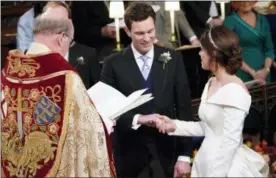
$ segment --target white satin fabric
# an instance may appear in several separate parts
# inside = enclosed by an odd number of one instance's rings
[[[201,102],[198,113],[201,120],[200,122],[189,122],[174,120],[177,126],[177,130],[169,135],[188,136],[206,136],[194,160],[191,175],[193,177],[263,177],[268,175],[268,166],[264,160],[260,155],[242,144],[242,132],[245,118],[249,111],[251,103],[251,96],[239,84],[233,83],[226,84],[210,97],[207,100],[207,96],[209,85],[209,81],[206,85],[201,98]]]

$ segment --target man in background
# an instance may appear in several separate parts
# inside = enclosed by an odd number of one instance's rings
[[[171,26],[170,13],[169,11],[165,11],[165,2],[163,1],[148,1],[144,3],[146,3],[150,5],[155,5],[160,7],[160,8],[156,13],[156,24],[155,22],[156,28],[156,39],[162,43],[163,43],[165,47],[174,48],[174,46],[170,40],[171,40]],[[175,28],[177,33],[176,34],[180,33],[188,39],[189,39],[190,43],[194,45],[199,45],[200,43],[196,36],[187,19],[184,11],[180,10],[179,11],[175,11]],[[176,46],[180,45],[181,47],[181,41],[180,39],[181,38],[177,39]]]
[[[182,11],[185,12],[187,19],[197,38],[199,39],[202,33],[207,26],[215,24],[222,24],[222,20],[219,18],[220,14],[220,10],[217,6],[215,1],[180,1]],[[186,57],[184,62],[186,67],[187,67],[187,71],[189,82],[191,88],[191,92],[192,98],[197,98],[201,96],[204,87],[210,75],[211,74],[207,71],[202,70],[201,65],[201,60],[198,54],[199,48],[197,49],[191,49],[187,51],[182,51]],[[186,37],[180,34],[182,40],[184,44],[188,44],[191,42]]]
[[[87,89],[88,89],[100,80],[100,76],[101,70],[100,65],[97,60],[97,53],[95,49],[85,45],[72,40],[69,50],[65,57],[66,60],[76,69]],[[34,4],[34,7],[29,10],[24,14],[20,18],[17,28],[17,48],[25,52],[33,41],[33,34],[35,17],[36,17],[44,11],[46,11],[50,4],[51,7],[59,6],[63,6],[68,8],[68,17],[71,18],[71,11],[67,4],[62,1],[48,2],[49,3],[45,2],[39,2]]]
[[[34,23],[35,19],[42,11],[44,6],[46,5],[47,1],[43,1],[41,2],[34,2],[34,6],[22,15],[19,19],[17,27],[17,34],[16,38],[17,42],[17,49],[19,49],[23,51],[27,50],[29,47],[29,46],[33,40],[33,35]]]

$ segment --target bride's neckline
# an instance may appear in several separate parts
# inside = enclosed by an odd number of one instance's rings
[[[210,86],[211,80],[209,80],[206,87],[205,88],[203,95],[205,97],[203,97],[205,101],[210,101],[210,99],[217,95],[222,91],[220,90],[224,90],[223,89],[228,87],[229,86],[234,85],[238,86],[245,92],[249,95],[248,91],[244,89],[241,85],[236,82],[234,82],[232,81],[227,83],[223,85],[214,92],[215,93],[209,94],[210,90]]]

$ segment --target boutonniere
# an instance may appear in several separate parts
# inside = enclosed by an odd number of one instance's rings
[[[85,63],[85,59],[81,56],[77,58],[77,66],[76,64],[75,68],[76,70],[79,65],[84,65]]]
[[[78,64],[83,65],[85,64],[85,59],[81,56],[77,58],[77,60]]]
[[[165,71],[166,64],[172,59],[171,56],[170,52],[168,51],[169,52],[165,52],[161,54],[158,60],[159,61],[163,63],[163,68]]]

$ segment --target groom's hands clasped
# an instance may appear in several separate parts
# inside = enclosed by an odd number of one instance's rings
[[[164,133],[173,132],[175,131],[176,127],[175,123],[171,119],[166,116],[158,114],[152,114],[148,115],[141,115],[139,118],[137,123],[142,125],[146,125],[152,127],[154,127],[158,129],[160,133]]]

